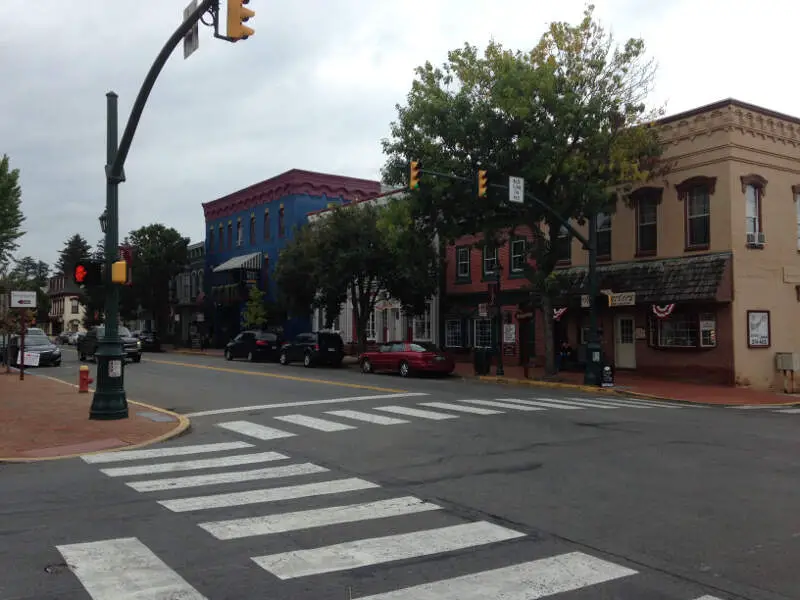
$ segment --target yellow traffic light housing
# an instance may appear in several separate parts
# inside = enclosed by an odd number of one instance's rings
[[[485,198],[487,194],[488,185],[487,172],[486,170],[478,170],[478,197]]]
[[[127,283],[128,277],[128,266],[127,262],[123,260],[112,263],[111,268],[111,277],[112,283],[119,284],[123,284]]]
[[[250,36],[254,35],[254,30],[244,25],[246,21],[255,16],[255,12],[245,7],[249,0],[228,0],[227,21],[227,36],[235,41],[246,39]]]
[[[419,161],[410,161],[410,170],[409,189],[419,189],[420,181],[420,166]]]

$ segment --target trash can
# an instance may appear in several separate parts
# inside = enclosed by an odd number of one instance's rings
[[[602,368],[601,375],[601,387],[614,387],[614,370],[612,365],[604,363]]]

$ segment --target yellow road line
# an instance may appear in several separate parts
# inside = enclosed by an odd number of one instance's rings
[[[248,370],[221,367],[181,362],[152,359],[148,358],[146,362],[151,363],[170,365],[222,372],[287,380],[300,382],[322,384],[350,388],[361,389],[393,393],[403,393],[409,390],[389,388],[367,385],[342,382],[330,380],[260,372]]]

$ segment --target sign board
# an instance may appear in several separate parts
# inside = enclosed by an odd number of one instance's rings
[[[622,292],[620,293],[613,293],[608,295],[608,307],[633,306],[636,304],[636,292]]]
[[[488,315],[488,304],[486,303],[480,303],[478,306],[478,313],[480,317],[487,317]]]
[[[581,308],[590,308],[590,297],[588,294],[585,294],[581,295]]]
[[[509,176],[509,202],[524,204],[524,179],[520,177]]]
[[[117,378],[121,377],[122,373],[122,360],[110,360],[108,366],[108,376],[111,378]]]
[[[193,26],[185,36],[183,40],[184,59],[188,58],[199,46],[199,25],[196,21]],[[197,0],[192,0],[183,11],[184,22],[197,8]]]
[[[37,307],[37,299],[35,291],[10,291],[10,308],[24,308],[33,309]]]
[[[513,324],[503,324],[503,344],[516,344],[516,325],[512,323]]]
[[[39,366],[40,354],[35,352],[24,352],[24,363],[22,355],[18,351],[17,360],[17,364],[25,366],[37,367]]]

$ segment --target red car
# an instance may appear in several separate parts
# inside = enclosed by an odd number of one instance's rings
[[[361,369],[365,373],[384,371],[398,372],[401,376],[406,377],[413,372],[420,372],[434,373],[446,375],[452,373],[455,367],[454,360],[431,343],[425,342],[389,342],[381,345],[377,351],[363,353],[360,358]]]

